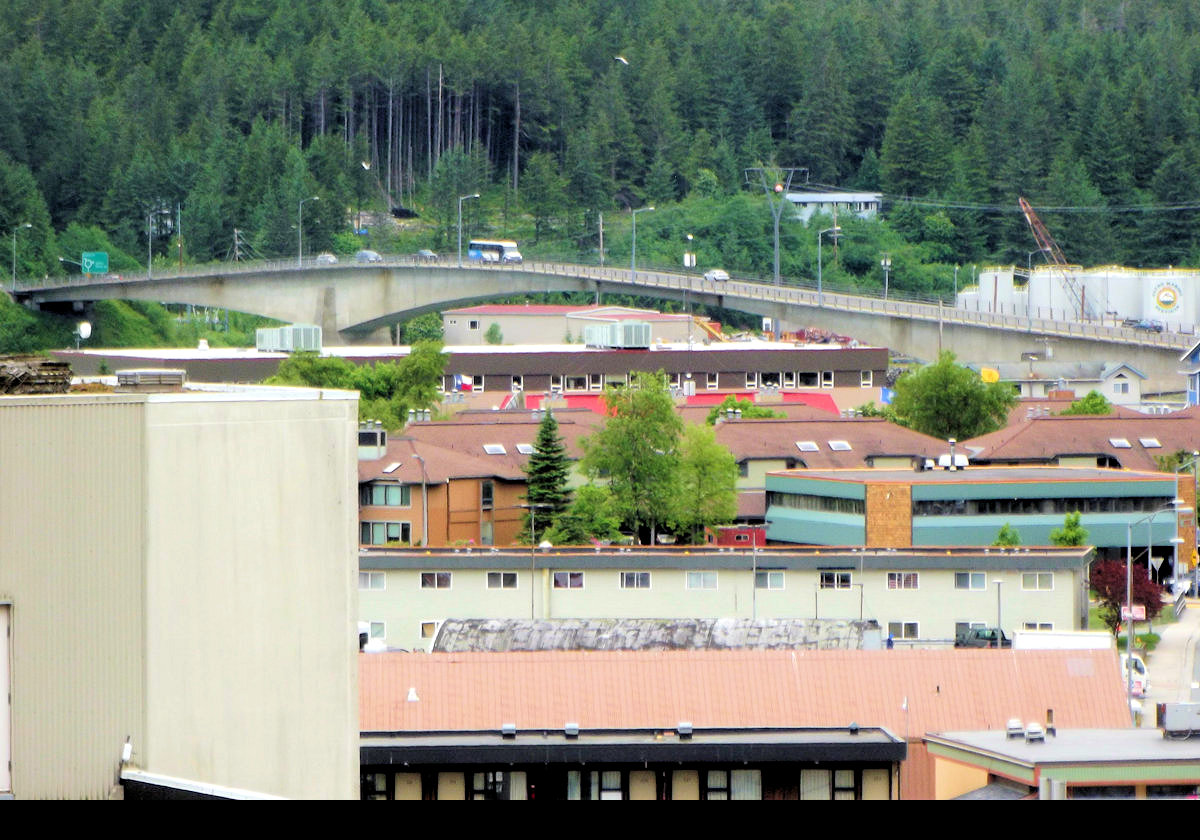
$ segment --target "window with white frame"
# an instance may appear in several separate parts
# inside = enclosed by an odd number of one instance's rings
[[[815,388],[819,386],[819,376],[817,372],[813,371],[797,371],[797,381],[798,387],[805,388]]]
[[[1038,572],[1034,573],[1022,573],[1022,590],[1027,591],[1048,591],[1053,590],[1053,573],[1047,572]]]
[[[849,571],[821,571],[819,580],[821,589],[847,589],[851,588],[852,582],[852,573]]]
[[[468,330],[480,330],[480,320],[470,319],[468,321]]]
[[[1022,626],[1024,631],[1054,631],[1054,626],[1053,622],[1047,622],[1025,621]]]
[[[781,381],[781,372],[761,372],[760,377],[760,381],[763,388],[779,388]]]
[[[745,376],[746,389],[756,389],[758,386],[758,372],[747,372]]]
[[[889,572],[887,581],[888,589],[892,590],[901,589],[915,590],[919,588],[919,574],[916,572]]]
[[[554,572],[553,577],[553,587],[557,589],[582,589],[584,585],[584,575],[582,571],[572,572],[567,572]]]
[[[411,543],[411,526],[409,522],[382,522],[368,521],[360,523],[360,542],[364,545],[386,545],[390,543]]]
[[[451,588],[452,573],[448,571],[439,571],[437,572],[422,572],[420,576],[420,587],[423,589],[447,589]]]
[[[955,624],[955,638],[965,635],[970,629],[987,627],[986,622],[982,621],[957,621]]]
[[[551,375],[551,392],[561,392],[563,389],[563,375]]]
[[[758,570],[755,575],[755,588],[769,590],[784,590],[784,572],[781,570]]]
[[[382,640],[386,638],[386,627],[384,622],[372,621],[369,624],[369,628],[370,638],[373,640]]]
[[[586,376],[567,376],[565,379],[565,389],[569,391],[585,391],[588,387],[588,380]]]
[[[481,492],[481,509],[488,510],[492,509],[494,504],[494,482],[491,480],[482,480],[480,484]]]
[[[518,578],[515,572],[488,571],[487,576],[487,589],[516,589]]]
[[[439,622],[435,621],[424,621],[420,623],[420,637],[423,639],[435,638]]]
[[[649,589],[651,585],[651,576],[649,572],[624,571],[620,573],[620,588],[625,589]]]
[[[873,371],[869,370],[860,370],[860,387],[865,388],[869,388],[873,386]]]
[[[599,391],[603,389],[603,378],[602,374],[589,374],[588,388],[592,391]]]
[[[483,375],[476,374],[471,376],[472,384],[472,391],[480,391],[484,390],[485,380]]]
[[[677,388],[681,387],[681,374],[677,372],[668,373],[668,385],[672,388]]]
[[[896,639],[906,639],[913,640],[919,638],[919,624],[915,621],[890,621],[888,624],[888,632],[890,636]]]
[[[718,575],[716,571],[688,571],[686,575],[686,588],[693,590],[713,590],[717,589]]]
[[[364,506],[411,507],[411,489],[409,485],[382,483],[373,483],[360,485],[360,504]]]
[[[383,591],[386,587],[386,574],[381,571],[360,571],[358,587],[360,591]]]
[[[710,372],[706,374],[706,390],[718,390],[719,379],[718,374],[714,372]]]
[[[964,590],[981,591],[986,589],[986,574],[982,572],[955,572],[955,588],[959,590]]]
[[[821,371],[821,389],[832,389],[834,386],[834,371],[830,370]]]
[[[796,376],[794,371],[785,371],[783,374],[783,388],[788,389],[796,388]]]
[[[513,375],[511,378],[511,390],[515,392],[523,391],[523,375]]]

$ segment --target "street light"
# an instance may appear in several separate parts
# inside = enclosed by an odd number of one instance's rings
[[[823,307],[823,290],[822,279],[823,267],[822,248],[823,236],[828,233],[832,233],[835,241],[840,234],[841,230],[840,226],[836,226],[819,231],[818,236],[818,307]]]
[[[1003,581],[998,579],[993,581],[997,588],[997,623],[996,628],[998,632],[1002,633],[1002,604],[1001,600]],[[995,643],[999,646],[1001,641],[998,636]]]
[[[889,282],[889,275],[892,262],[890,255],[885,253],[882,258],[880,263],[883,270],[885,282],[884,287],[884,300],[888,300]]]
[[[11,290],[15,291],[16,285],[16,254],[17,232],[24,229],[32,229],[32,223],[23,223],[12,228],[12,269]]]
[[[631,242],[631,282],[636,282],[636,215],[641,212],[648,212],[656,210],[653,206],[631,210],[632,226]]]
[[[529,510],[531,519],[531,532],[530,585],[531,619],[536,619],[535,593],[536,587],[535,583],[536,575],[536,550],[538,546],[536,539],[536,513],[537,509],[552,510],[554,505],[547,503],[530,503],[519,505],[519,507]]]
[[[465,200],[476,199],[480,199],[480,194],[477,193],[458,197],[458,212],[457,235],[457,257],[458,267],[462,268],[462,205]]]
[[[427,483],[427,475],[425,459],[421,455],[414,452],[413,457],[421,463],[422,483],[422,547],[428,547],[429,542],[428,533],[428,506]]]
[[[1147,567],[1149,571],[1151,539],[1149,535],[1155,518],[1159,514],[1170,510],[1174,512],[1177,519],[1180,512],[1191,512],[1191,508],[1184,505],[1181,499],[1177,497],[1166,506],[1127,523],[1126,585],[1125,610],[1128,614],[1126,620],[1126,659],[1125,664],[1127,688],[1127,703],[1130,707],[1131,720],[1136,724],[1132,709],[1132,663],[1134,626],[1132,598],[1132,529],[1144,521],[1148,523]]]
[[[298,222],[297,226],[298,236],[298,267],[302,267],[303,261],[302,262],[303,250],[302,244],[303,234],[302,210],[304,202],[319,200],[319,196],[314,195],[300,200],[298,206]]]

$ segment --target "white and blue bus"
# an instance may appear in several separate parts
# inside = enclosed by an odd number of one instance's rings
[[[501,263],[522,263],[523,259],[516,242],[500,240],[471,240],[468,247],[468,259],[473,261]]]

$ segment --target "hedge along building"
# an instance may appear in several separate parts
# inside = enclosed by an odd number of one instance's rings
[[[1110,266],[1087,268],[1080,266],[1055,267],[1040,265],[1028,270],[1011,266],[987,267],[980,271],[976,285],[965,287],[957,296],[956,307],[975,311],[1071,321],[1085,320],[1121,323],[1125,319],[1160,321],[1170,332],[1192,332],[1200,321],[1200,270],[1179,268],[1153,269]]]
[[[934,546],[988,546],[1006,524],[1017,530],[1023,545],[1049,545],[1051,531],[1062,526],[1066,514],[1077,511],[1099,558],[1124,558],[1130,536],[1126,526],[1137,523],[1132,536],[1135,562],[1146,565],[1148,544],[1156,577],[1163,579],[1184,571],[1190,558],[1179,556],[1180,569],[1171,569],[1177,531],[1185,546],[1195,545],[1195,519],[1185,511],[1177,518],[1172,506],[1177,486],[1175,474],[1064,467],[973,467],[957,470],[875,470],[785,471],[767,475],[767,537],[770,541],[820,545],[887,547]],[[1189,481],[1180,482],[1177,489],[1186,507],[1195,508],[1195,488]]]

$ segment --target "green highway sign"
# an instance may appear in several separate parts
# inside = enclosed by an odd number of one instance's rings
[[[105,252],[83,252],[81,256],[81,269],[84,274],[107,274],[109,270],[109,265],[108,254]]]

